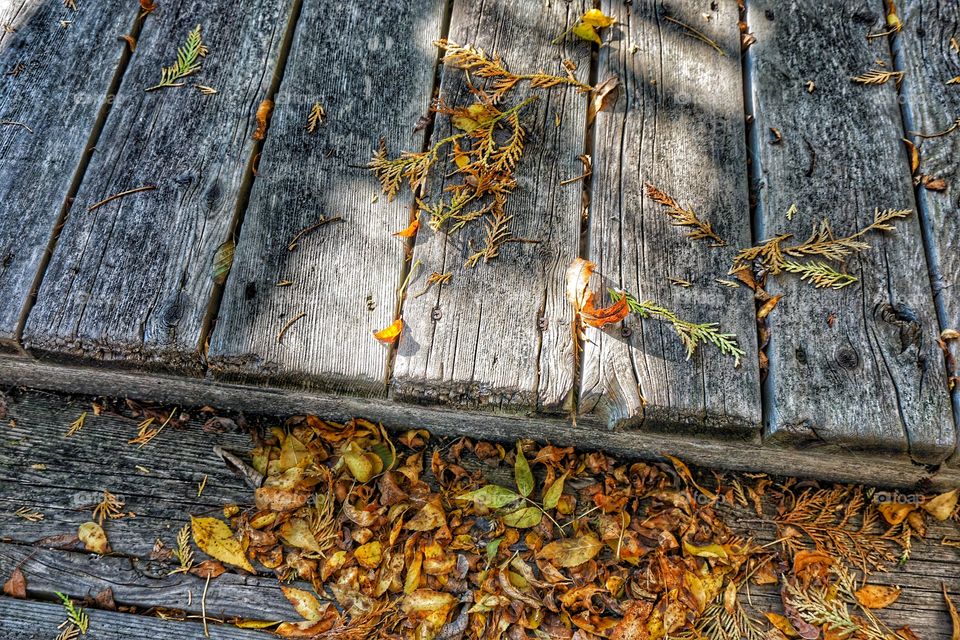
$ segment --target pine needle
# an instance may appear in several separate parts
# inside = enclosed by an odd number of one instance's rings
[[[283,326],[278,333],[277,338],[277,343],[282,344],[283,337],[290,328],[297,322],[307,315],[306,312],[302,312],[296,316],[283,325]]]
[[[725,56],[726,54],[720,46],[713,40],[700,31],[668,15],[663,17],[668,21],[678,25],[687,30],[696,39],[707,44],[717,51],[721,56]]]
[[[178,48],[176,62],[170,66],[162,68],[160,82],[156,85],[147,89],[147,92],[166,87],[177,87],[185,85],[178,81],[199,71],[201,67],[200,59],[208,54],[208,47],[202,42],[201,25],[198,24],[188,35],[186,42],[182,47]]]
[[[788,260],[783,263],[783,270],[801,275],[801,281],[808,281],[817,288],[824,288],[841,289],[858,281],[856,277],[838,272],[825,263],[818,261],[800,263]]]
[[[937,133],[931,134],[924,134],[916,132],[911,132],[914,136],[926,139],[941,137],[947,135],[955,130],[960,127],[960,117],[953,124],[946,129]]]
[[[87,212],[91,212],[115,200],[133,194],[141,192],[155,190],[157,186],[153,185],[144,185],[146,186],[139,187],[121,192],[110,196],[88,207]]]
[[[650,301],[640,301],[631,294],[610,289],[608,293],[612,301],[616,302],[625,296],[630,312],[638,314],[642,318],[656,318],[669,322],[687,351],[687,359],[693,356],[698,346],[704,343],[712,344],[724,355],[732,356],[735,361],[735,366],[739,366],[745,352],[739,347],[736,335],[720,333],[718,323],[692,323],[681,319],[671,311]]]
[[[700,220],[692,210],[682,208],[672,197],[656,188],[648,181],[645,185],[645,192],[647,197],[664,206],[665,212],[672,220],[674,226],[687,227],[691,229],[686,236],[692,240],[707,239],[714,243],[710,246],[719,247],[726,244],[713,230],[710,223]]]

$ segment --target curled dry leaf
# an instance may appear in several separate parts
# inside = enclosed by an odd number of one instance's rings
[[[404,229],[400,231],[394,233],[393,236],[403,238],[409,238],[415,236],[420,226],[419,213],[410,224]]]
[[[620,83],[619,78],[615,76],[611,76],[594,88],[588,111],[588,124],[592,122],[596,118],[597,113],[611,109],[616,104],[619,94],[619,87]]]
[[[857,590],[854,594],[860,605],[869,609],[883,609],[894,603],[899,597],[901,593],[900,588],[887,585],[867,585]]]
[[[265,99],[260,104],[257,110],[256,115],[257,128],[253,134],[252,139],[256,141],[260,141],[265,140],[268,124],[274,108],[274,102],[269,99]]]
[[[80,525],[77,536],[83,544],[86,550],[99,555],[104,555],[110,553],[111,549],[106,535],[102,527],[95,522],[87,522]]]
[[[305,620],[313,622],[321,619],[324,615],[328,605],[321,605],[314,595],[306,591],[299,589],[282,585],[281,588],[282,593],[293,606],[297,613]]]
[[[22,570],[18,567],[12,571],[9,579],[3,584],[2,593],[8,597],[20,599],[26,599],[27,595],[26,590],[26,580]]]
[[[941,494],[923,504],[922,508],[933,517],[940,521],[944,521],[950,518],[956,509],[958,501],[958,489]]]
[[[189,569],[189,573],[204,579],[209,578],[213,579],[218,577],[227,571],[226,567],[220,562],[216,560],[208,559]]]
[[[251,573],[255,573],[254,569],[246,558],[243,547],[225,523],[215,518],[203,518],[191,517],[191,525],[194,542],[202,551],[213,558],[245,570]]]
[[[895,526],[900,524],[916,509],[916,505],[907,503],[894,502],[892,501],[883,503],[878,506],[879,511],[883,517],[890,525]]]
[[[598,309],[593,305],[594,296],[594,292],[588,292],[584,305],[579,311],[580,316],[585,324],[597,328],[601,328],[609,324],[613,324],[621,321],[627,317],[630,313],[629,302],[626,296],[622,296],[610,306]]]
[[[946,584],[942,582],[942,593],[947,606],[952,625],[952,629],[951,640],[960,640],[960,613],[958,613],[956,606],[948,595],[947,591]]]
[[[916,174],[920,165],[920,157],[919,152],[914,143],[904,137],[903,141],[906,147],[910,161],[911,173]]]
[[[379,341],[385,344],[392,344],[396,342],[403,330],[404,325],[403,320],[398,318],[386,327],[373,333],[373,336]]]

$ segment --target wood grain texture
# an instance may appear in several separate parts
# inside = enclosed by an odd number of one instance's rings
[[[410,148],[419,150],[423,135],[412,130],[429,105],[436,58],[431,42],[439,36],[444,3],[440,0],[416,3],[394,0],[378,4],[376,11],[359,4],[326,0],[306,3],[301,16],[286,73],[279,92],[270,137],[266,142],[210,348],[210,366],[218,379],[285,382],[367,394],[384,394],[388,349],[370,335],[394,321],[404,255],[403,242],[390,234],[405,227],[410,215],[410,197],[387,202],[376,179],[366,168],[382,136],[393,153]],[[307,118],[315,101],[326,111],[326,120],[312,136],[306,130]],[[293,237],[322,218],[343,217],[301,238],[295,251],[287,249]],[[286,331],[281,342],[277,338],[283,326],[301,314],[306,314]],[[344,34],[350,34],[350,44],[345,46]]]
[[[796,442],[827,442],[854,448],[901,452],[920,462],[941,462],[955,447],[955,433],[946,387],[943,359],[934,339],[939,333],[917,215],[897,223],[895,233],[869,235],[871,249],[848,260],[847,270],[860,281],[842,290],[816,290],[792,276],[770,278],[768,290],[785,296],[768,320],[771,329],[768,438]],[[865,0],[812,3],[757,0],[749,4],[748,23],[758,42],[749,49],[755,62],[753,96],[759,142],[757,153],[761,171],[758,238],[793,232],[801,242],[821,219],[828,218],[836,235],[848,235],[872,222],[875,208],[916,209],[902,137],[903,131],[894,82],[868,87],[850,80],[882,62],[891,69],[889,44],[885,38],[866,39],[866,33],[883,31],[885,22],[882,3]],[[783,141],[772,145],[771,128],[779,130]],[[799,207],[791,222],[785,215],[793,203]],[[807,91],[807,81],[815,82],[814,92]]]
[[[426,428],[436,435],[466,436],[509,444],[516,442],[517,435],[561,446],[586,447],[633,460],[661,459],[663,453],[679,456],[689,463],[720,469],[770,473],[907,488],[922,486],[945,490],[960,485],[960,469],[917,465],[907,459],[878,454],[852,453],[842,446],[820,443],[797,448],[730,439],[720,439],[684,432],[610,431],[605,423],[594,416],[581,416],[575,425],[562,419],[540,416],[532,418],[515,415],[401,403],[379,398],[358,398],[321,392],[250,386],[153,374],[53,365],[0,355],[0,383],[91,395],[109,394],[191,407],[206,405],[274,415],[313,414],[340,421],[360,416],[379,421],[393,429]]]
[[[910,133],[933,134],[949,129],[960,117],[960,79],[949,85],[949,81],[960,78],[960,53],[950,42],[960,42],[960,5],[949,0],[909,0],[900,6],[904,30],[893,41],[898,67],[906,72],[902,88],[902,110],[909,137],[916,145],[921,157],[920,173],[947,181],[947,190],[939,192],[917,187],[917,201],[926,237],[928,262],[941,329],[960,329],[960,290],[957,285],[960,272],[960,186],[960,166],[956,159],[960,154],[960,131],[933,138],[923,138]],[[960,387],[954,390],[954,421],[960,426]],[[954,358],[960,358],[960,346],[955,341],[951,345]],[[960,455],[954,455],[954,464],[960,464]]]
[[[117,38],[132,29],[136,8],[115,3],[101,7],[91,3],[79,5],[75,12],[67,8],[58,0],[6,0],[0,3],[0,123],[0,301],[0,342],[10,346],[16,342],[20,321],[75,175],[85,156],[101,109],[126,45]]]
[[[706,343],[690,358],[668,323],[631,316],[624,324],[587,330],[583,352],[581,411],[594,411],[610,423],[652,429],[682,429],[757,437],[760,428],[761,410],[753,295],[746,287],[731,288],[715,281],[725,277],[736,249],[751,242],[737,7],[735,2],[714,3],[711,10],[701,2],[635,2],[628,6],[612,1],[601,6],[620,23],[610,31],[610,44],[601,51],[599,77],[619,76],[623,88],[614,109],[597,115],[588,258],[597,263],[605,287],[624,289],[643,300],[652,300],[691,322],[717,322],[724,332],[735,334],[744,353],[741,366]],[[711,224],[727,245],[720,247],[687,238],[685,229],[674,227],[661,206],[643,195],[647,181]],[[704,33],[722,49],[723,55],[672,20],[679,21]],[[681,278],[695,285],[686,289],[670,283],[669,278]]]
[[[561,181],[578,176],[585,170],[577,157],[583,153],[587,97],[570,86],[546,91],[528,88],[525,83],[506,97],[504,109],[534,94],[541,98],[519,114],[529,136],[515,174],[518,184],[505,208],[515,236],[537,242],[506,244],[496,259],[469,269],[463,263],[483,242],[486,225],[477,221],[452,236],[429,229],[424,220],[416,239],[413,261],[419,263],[402,310],[407,328],[396,355],[392,387],[398,397],[414,400],[515,410],[559,411],[573,389],[574,359],[570,327],[572,312],[564,294],[564,270],[578,254],[583,182],[560,185]],[[562,47],[548,44],[576,22],[589,3],[521,3],[505,1],[458,0],[454,5],[449,38],[459,44],[475,46],[504,59],[514,73],[543,72],[564,75],[562,60],[570,59],[578,66],[576,75],[583,83],[589,80],[590,44],[570,38]],[[463,71],[445,66],[441,81],[441,97],[450,105],[467,105],[475,100],[466,89]],[[428,191],[434,203],[444,197],[446,166],[435,168]],[[438,117],[433,139],[438,140],[455,133],[448,117]],[[451,282],[427,289],[427,278],[433,273],[452,273]]]
[[[89,634],[98,640],[127,640],[131,638],[163,638],[167,640],[195,640],[205,637],[202,622],[166,620],[152,617],[88,609],[90,620]],[[6,597],[0,597],[0,640],[54,640],[59,634],[58,626],[65,620],[63,607],[58,604],[42,602],[14,600]],[[209,637],[213,640],[263,640],[274,636],[266,632],[237,629],[229,625],[208,624]]]
[[[254,146],[255,113],[269,90],[292,3],[286,0],[241,5],[219,2],[197,4],[185,1],[171,3],[147,18],[138,46],[56,247],[25,329],[24,342],[29,350],[58,358],[83,358],[132,366],[149,366],[194,372],[200,370],[202,328],[214,285],[211,265],[218,246],[230,238],[237,201]],[[145,92],[159,81],[161,67],[172,63],[190,31],[199,23],[209,51],[199,72],[186,79],[184,86]],[[151,184],[157,189],[120,198],[91,212],[86,208],[110,195]],[[205,96],[193,84],[212,86],[219,93]]]
[[[171,546],[179,529],[193,516],[217,512],[226,503],[252,501],[252,490],[226,466],[212,450],[216,443],[244,459],[252,444],[247,433],[208,434],[199,428],[206,418],[196,413],[184,429],[167,428],[142,449],[128,441],[137,435],[137,420],[114,416],[93,416],[89,402],[32,394],[10,403],[0,449],[0,537],[20,543],[34,543],[45,538],[76,533],[78,526],[92,518],[92,508],[101,500],[104,489],[125,500],[124,512],[134,512],[136,516],[105,522],[105,529],[115,552],[147,558],[157,538]],[[28,522],[13,513],[22,506],[45,514],[40,522]],[[66,428],[84,412],[88,412],[83,429],[74,436],[65,438]],[[206,485],[199,498],[197,489],[206,476]]]

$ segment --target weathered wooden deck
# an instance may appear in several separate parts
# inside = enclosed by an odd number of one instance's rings
[[[600,8],[617,19],[602,48],[570,38],[551,45],[591,4],[583,0],[364,2],[293,0],[233,3],[168,0],[147,16],[135,2],[64,5],[60,0],[0,0],[0,345],[0,381],[17,385],[265,411],[358,415],[493,438],[526,435],[643,456],[670,449],[700,463],[909,485],[928,475],[936,485],[956,480],[956,408],[938,335],[960,325],[958,174],[960,131],[929,139],[914,134],[946,131],[960,114],[960,55],[949,43],[960,35],[960,10],[954,0],[899,0],[902,33],[866,38],[887,29],[885,0],[748,1],[742,15],[735,0],[601,1]],[[425,148],[451,129],[445,116],[416,131],[436,92],[455,105],[466,99],[461,72],[444,67],[432,40],[444,37],[501,55],[515,70],[563,73],[562,60],[572,60],[583,83],[620,77],[620,98],[588,124],[586,95],[555,89],[524,112],[531,143],[517,170],[518,190],[509,205],[517,235],[537,242],[507,244],[494,262],[463,268],[478,229],[452,238],[423,226],[409,245],[390,234],[408,225],[413,204],[408,194],[389,202],[365,166],[382,137],[391,151]],[[793,277],[769,278],[767,289],[783,297],[758,334],[753,291],[721,285],[737,250],[785,232],[803,237],[824,217],[845,234],[870,222],[876,208],[913,209],[895,233],[870,236],[872,248],[847,262],[858,282],[840,291],[815,289]],[[588,328],[582,352],[574,348],[563,271],[578,256],[596,262],[610,284],[737,335],[746,354],[741,366],[704,347],[689,359],[667,324],[633,319],[603,330]],[[654,183],[711,222],[729,245],[711,250],[691,244],[643,194],[644,182]],[[210,52],[185,87],[147,92],[191,29],[199,23]],[[916,185],[903,137],[917,145],[922,173],[947,181],[943,192]],[[872,68],[904,72],[903,81],[867,87],[850,80]],[[222,284],[212,274],[218,246],[235,241],[232,269]],[[407,325],[397,346],[385,347],[370,335],[401,316]],[[264,140],[254,140],[258,107],[268,98],[276,105]],[[313,104],[322,104],[327,118],[312,135],[304,127]],[[581,153],[592,157],[592,177],[567,183],[583,172]],[[337,215],[333,222],[289,245],[301,231]],[[432,272],[453,274],[449,282],[426,288]],[[106,197],[147,186],[144,190],[89,210]],[[753,43],[741,52],[741,19]]]
[[[53,640],[64,617],[63,608],[55,603],[55,592],[63,592],[83,604],[109,588],[117,611],[86,603],[91,619],[90,636],[99,640],[120,640],[132,637],[195,639],[203,638],[202,617],[207,616],[209,637],[224,640],[251,640],[273,637],[267,632],[238,629],[226,623],[238,620],[296,620],[301,619],[280,591],[281,582],[269,572],[253,575],[228,571],[206,585],[204,579],[193,574],[172,572],[177,562],[154,552],[156,540],[173,549],[177,532],[194,516],[217,515],[225,504],[250,505],[254,490],[224,465],[213,450],[215,444],[245,459],[253,443],[237,415],[238,428],[204,430],[205,414],[191,410],[189,419],[159,435],[144,448],[129,444],[139,420],[107,412],[97,417],[90,413],[81,432],[65,439],[66,426],[92,407],[90,399],[33,392],[4,396],[3,445],[0,449],[0,583],[18,567],[25,576],[28,600],[14,600],[0,595],[0,640]],[[941,594],[941,582],[953,595],[960,589],[960,548],[941,545],[941,539],[957,540],[957,523],[931,521],[925,538],[916,540],[908,563],[872,577],[870,583],[899,585],[903,590],[900,600],[879,614],[888,624],[907,625],[923,640],[948,640],[951,626]],[[105,523],[112,551],[104,557],[85,552],[76,537],[77,527],[90,519],[90,511],[106,489],[124,500],[123,512],[135,514]],[[747,509],[719,507],[737,533],[768,545],[778,536],[771,520],[758,526],[752,505]],[[755,613],[781,610],[778,585],[750,586],[749,604]],[[482,469],[490,481],[506,486],[513,482],[510,466],[491,467],[474,459],[470,470]],[[276,425],[282,421],[250,416],[250,424]],[[18,508],[41,515],[43,519],[17,517]],[[309,584],[296,582],[293,586],[310,590]],[[433,445],[443,449],[450,442]],[[157,618],[158,611],[170,619]]]

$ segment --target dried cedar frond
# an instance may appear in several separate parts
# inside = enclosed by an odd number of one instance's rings
[[[665,207],[665,213],[673,220],[672,225],[691,228],[686,236],[693,240],[706,239],[712,241],[715,248],[727,244],[714,232],[710,223],[700,220],[692,210],[681,207],[672,197],[656,188],[648,181],[645,185],[645,194],[651,199]]]

